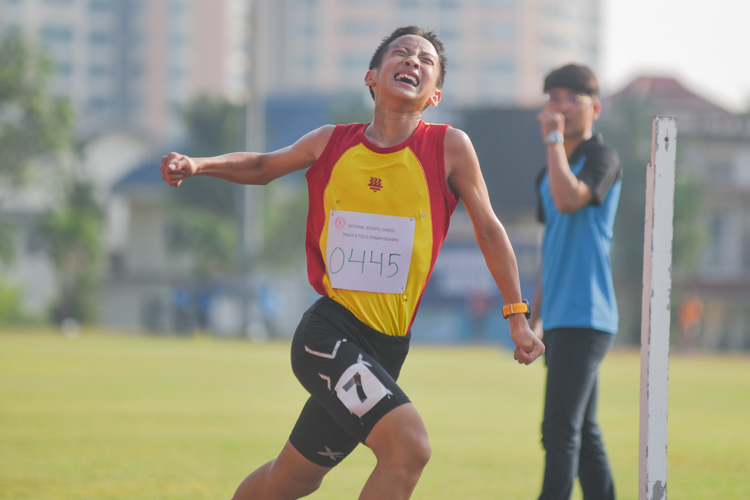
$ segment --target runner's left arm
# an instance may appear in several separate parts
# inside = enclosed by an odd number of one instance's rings
[[[446,175],[449,187],[461,200],[472,221],[477,241],[490,271],[506,304],[522,302],[517,262],[512,246],[505,230],[492,209],[487,188],[483,178],[474,148],[467,134],[454,128],[448,128],[445,140],[445,159]],[[530,364],[544,352],[544,346],[530,328],[524,314],[514,314],[509,317],[511,338],[516,346],[514,357],[519,363]]]

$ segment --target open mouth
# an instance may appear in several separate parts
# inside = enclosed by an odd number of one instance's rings
[[[397,81],[401,82],[406,83],[414,87],[415,87],[419,84],[418,78],[412,75],[405,73],[397,73],[394,78]]]

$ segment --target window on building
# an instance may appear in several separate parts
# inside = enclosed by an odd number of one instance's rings
[[[514,64],[512,60],[505,59],[501,59],[492,62],[488,65],[488,69],[493,73],[502,75],[506,76],[513,75],[514,71]]]
[[[342,61],[342,67],[347,70],[351,70],[366,71],[369,66],[370,59],[370,55],[356,54],[348,54],[343,56]]]
[[[134,51],[140,48],[143,42],[143,36],[141,32],[135,30],[131,30],[126,37],[126,42],[128,49]]]
[[[438,5],[440,9],[445,10],[457,10],[459,7],[459,1],[457,0],[439,0],[439,4]]]
[[[186,75],[186,71],[182,68],[177,66],[170,68],[169,73],[169,77],[172,82],[178,82],[183,81]]]
[[[66,77],[70,76],[73,72],[73,67],[71,63],[66,61],[61,61],[55,63],[54,67],[56,76]]]
[[[143,11],[143,4],[142,0],[129,0],[125,5],[126,10],[128,16],[133,17],[137,17],[141,15]]]
[[[143,73],[143,68],[140,62],[131,62],[128,66],[128,71],[127,78],[130,80],[136,80],[141,77]]]
[[[53,44],[68,43],[72,41],[73,37],[73,33],[71,28],[67,26],[55,25],[42,26],[41,33],[41,38],[46,43]]]
[[[516,36],[516,31],[514,26],[510,24],[493,24],[491,25],[487,25],[482,28],[480,32],[483,37],[493,40],[507,40],[512,39]]]
[[[542,40],[543,44],[548,47],[555,48],[560,48],[560,49],[569,47],[571,44],[571,40],[562,36],[554,34],[550,34],[543,37]]]
[[[93,78],[103,78],[107,76],[109,72],[107,66],[99,64],[94,64],[89,67],[89,76]]]
[[[549,3],[542,8],[542,13],[544,17],[555,19],[563,19],[569,17],[568,9],[565,4],[561,3]]]
[[[721,210],[714,210],[708,214],[708,233],[707,264],[712,268],[718,268],[722,267],[725,245],[724,243],[726,230],[726,213]]]
[[[734,170],[731,164],[725,163],[717,164],[710,165],[708,169],[710,182],[713,184],[725,185],[733,182],[733,178]]]
[[[742,259],[742,265],[744,273],[750,273],[750,229],[746,229],[743,235],[742,242],[742,247],[741,251]]]
[[[107,110],[109,106],[109,102],[106,98],[102,97],[93,97],[88,100],[87,106],[87,110],[91,113],[101,113]]]
[[[173,0],[170,4],[170,13],[174,16],[180,16],[186,14],[187,10],[186,4],[181,0]]]
[[[109,35],[105,32],[91,32],[89,35],[89,40],[92,45],[105,45],[110,42]]]
[[[89,5],[89,10],[92,12],[106,12],[110,10],[112,6],[110,0],[90,0]]]
[[[373,34],[378,32],[378,27],[377,23],[369,21],[356,21],[348,21],[343,23],[341,27],[341,31],[345,34],[350,35]]]
[[[132,112],[137,113],[142,107],[142,101],[140,97],[134,96],[129,96],[126,101],[128,106],[128,109],[134,111]]]
[[[460,34],[456,29],[450,28],[443,28],[438,31],[440,37],[443,42],[454,42],[460,38]]]
[[[175,115],[181,115],[184,113],[185,107],[184,103],[181,102],[177,100],[172,100],[171,102],[170,100],[168,107],[171,113]]]
[[[187,39],[183,33],[174,33],[170,38],[170,45],[173,50],[179,50],[187,45]]]
[[[300,65],[305,68],[308,69],[315,67],[317,63],[317,58],[313,55],[307,54],[302,56],[298,60]]]

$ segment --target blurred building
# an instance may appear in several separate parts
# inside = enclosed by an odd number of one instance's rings
[[[88,138],[114,128],[136,130],[151,141],[162,143],[180,136],[179,110],[196,95],[206,93],[241,100],[245,95],[247,27],[247,0],[4,0],[0,5],[0,31],[21,30],[48,50],[53,66],[52,91],[70,99],[77,113],[77,132],[81,138]]]
[[[373,50],[384,36],[400,25],[417,24],[437,30],[447,45],[449,60],[445,107],[488,105],[537,105],[541,79],[552,67],[575,60],[598,68],[601,0],[406,0],[275,0],[262,3],[257,26],[262,33],[259,85],[275,96],[302,94],[340,95],[346,92],[370,99],[362,84]],[[246,98],[250,0],[3,0],[0,4],[0,30],[19,29],[39,40],[51,55],[54,68],[53,91],[71,99],[79,115],[79,135],[86,137],[114,128],[136,129],[152,140],[164,142],[181,137],[179,110],[196,95],[207,94],[239,100]]]
[[[70,100],[74,107],[77,138],[81,147],[81,157],[71,161],[87,179],[94,183],[107,212],[104,240],[108,256],[114,263],[133,237],[129,222],[138,217],[128,199],[112,193],[112,186],[147,159],[155,171],[160,153],[183,136],[181,112],[185,105],[200,94],[225,97],[235,101],[243,101],[246,93],[248,1],[244,0],[1,0],[0,5],[0,35],[13,31],[22,32],[29,40],[48,54],[52,67],[51,92]],[[54,274],[45,255],[26,251],[37,215],[51,206],[56,197],[48,195],[60,186],[35,185],[3,195],[3,216],[17,227],[17,260],[8,273],[10,280],[24,284],[25,305],[34,312],[42,312],[55,294]],[[150,318],[154,316],[155,306],[149,309]]]
[[[683,87],[677,80],[670,78],[644,78],[637,79],[611,98],[643,103],[655,115],[675,116],[677,120],[677,163],[678,175],[690,178],[699,185],[703,211],[698,229],[705,237],[694,273],[687,282],[677,284],[683,289],[673,289],[672,297],[678,321],[674,326],[678,346],[733,350],[750,349],[750,114],[739,115],[731,113]],[[692,325],[680,325],[679,317],[690,317]],[[690,301],[700,300],[700,307],[696,308]],[[683,335],[695,335],[695,339],[683,339]],[[690,334],[685,327],[691,327],[696,333]]]
[[[107,250],[112,266],[102,298],[101,320],[105,325],[173,329],[176,321],[169,311],[176,286],[165,242],[164,185],[155,173],[157,160],[166,147],[183,137],[179,111],[197,95],[206,94],[242,101],[248,93],[248,57],[252,34],[259,34],[260,59],[253,62],[253,70],[261,73],[259,93],[267,96],[266,143],[269,149],[283,146],[322,123],[354,120],[352,110],[366,108],[371,101],[363,82],[371,55],[380,40],[398,26],[417,24],[437,31],[448,47],[449,66],[441,109],[456,111],[448,121],[471,131],[492,187],[493,199],[504,220],[523,218],[534,187],[526,183],[532,170],[521,172],[507,167],[528,152],[519,148],[527,128],[536,132],[535,114],[517,108],[539,105],[542,77],[553,67],[575,60],[598,68],[601,0],[572,0],[563,3],[550,0],[270,0],[262,2],[256,31],[249,33],[251,0],[0,0],[0,31],[22,30],[48,50],[53,64],[53,92],[70,98],[78,114],[77,132],[85,144],[83,163],[108,205]],[[464,250],[461,234],[446,249],[445,263],[458,262],[484,272],[480,259]],[[441,269],[436,270],[435,301],[464,292],[463,284],[440,278]],[[503,140],[498,141],[493,132],[494,115],[484,115],[482,109],[510,108],[498,123]],[[501,166],[493,164],[490,143],[511,149]],[[529,260],[535,259],[535,238],[517,238],[516,242],[529,240]],[[30,221],[42,206],[41,201],[23,213]],[[453,225],[458,230],[469,224],[458,213]],[[25,275],[19,281],[41,283]],[[510,171],[519,182],[508,182]],[[477,110],[462,116],[462,109]],[[190,267],[179,261],[178,269]]]
[[[280,94],[309,93],[362,92],[364,75],[374,50],[383,38],[399,26],[415,24],[436,30],[446,44],[449,61],[443,106],[514,105],[531,106],[539,103],[542,78],[553,67],[573,61],[588,64],[597,70],[600,60],[599,53],[601,0],[571,0],[564,2],[545,0],[276,0],[267,3],[267,44],[265,48],[268,88]]]

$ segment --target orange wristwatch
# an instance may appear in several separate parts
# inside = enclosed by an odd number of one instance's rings
[[[524,299],[521,303],[514,303],[506,304],[503,308],[503,318],[507,319],[514,314],[525,314],[526,318],[530,319],[531,314],[531,310],[528,301]]]

